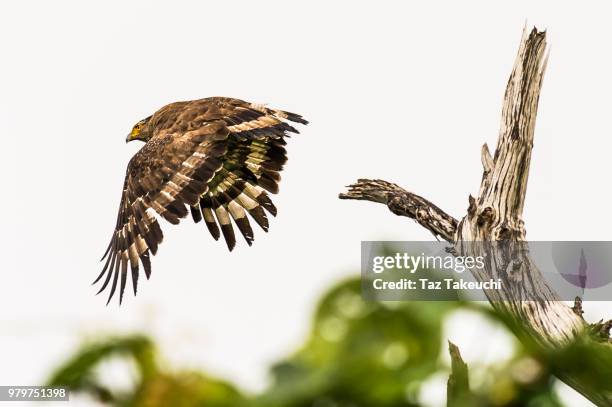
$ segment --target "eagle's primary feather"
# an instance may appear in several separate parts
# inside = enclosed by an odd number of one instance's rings
[[[268,231],[268,221],[265,211],[276,216],[276,208],[266,192],[277,193],[281,170],[286,161],[285,138],[298,131],[286,122],[308,123],[300,115],[273,109],[232,98],[213,97],[204,99],[169,104],[135,126],[127,140],[139,139],[147,142],[128,163],[115,230],[102,260],[106,259],[103,269],[94,284],[105,276],[99,294],[110,284],[109,303],[119,284],[119,302],[121,303],[126,285],[129,265],[134,293],[136,295],[140,263],[148,280],[151,272],[151,255],[155,255],[163,236],[156,214],[175,225],[190,212],[195,223],[203,220],[215,240],[223,235],[230,251],[236,245],[233,222],[248,244],[252,244],[254,237],[247,213],[264,231]]]

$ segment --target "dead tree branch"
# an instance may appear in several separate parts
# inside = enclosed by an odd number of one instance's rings
[[[429,230],[435,237],[439,236],[449,242],[454,242],[454,235],[457,228],[458,221],[446,213],[429,201],[417,195],[407,191],[395,184],[380,180],[374,180],[360,179],[357,183],[349,186],[348,192],[339,195],[339,199],[367,200],[380,203],[387,205],[390,211],[399,216],[405,216],[415,220],[422,226]]]
[[[447,383],[447,407],[463,406],[477,404],[472,399],[472,395],[470,391],[469,382],[468,366],[462,359],[459,349],[456,345],[449,341],[449,352],[451,359],[451,373],[449,376]]]
[[[525,230],[522,216],[528,179],[536,116],[542,81],[547,62],[546,47],[546,33],[534,30],[524,30],[516,60],[504,95],[501,124],[496,149],[492,157],[486,144],[482,146],[481,155],[483,174],[479,194],[475,199],[470,195],[467,213],[459,222],[429,201],[394,184],[379,180],[362,179],[350,186],[348,192],[339,195],[341,199],[367,200],[385,204],[395,214],[412,218],[434,234],[454,244],[456,252],[462,255],[484,256],[487,261],[484,269],[471,269],[476,279],[482,281],[501,278],[505,282],[503,290],[492,290],[485,292],[492,306],[501,314],[512,322],[519,337],[534,344],[545,352],[561,348],[586,331],[588,326],[577,309],[566,306],[546,282],[526,251],[519,250],[508,263],[507,252],[501,255],[499,250],[493,251],[486,245],[492,242],[503,242],[520,247],[520,243],[525,241]],[[557,376],[599,406],[612,406],[612,391],[595,389],[581,376],[561,370]],[[602,324],[597,331],[609,333],[609,325]],[[612,355],[612,347],[601,347],[608,357]]]

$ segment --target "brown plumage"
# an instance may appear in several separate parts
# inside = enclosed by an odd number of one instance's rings
[[[223,235],[230,251],[236,245],[233,222],[248,244],[252,244],[254,237],[247,213],[264,231],[268,231],[268,221],[265,211],[276,216],[276,209],[266,191],[277,194],[281,171],[286,161],[285,138],[290,133],[299,133],[287,121],[308,124],[300,115],[272,109],[231,98],[215,97],[169,104],[135,125],[126,141],[139,140],[147,142],[134,156],[128,164],[115,231],[102,260],[106,259],[103,269],[94,284],[106,276],[99,293],[110,284],[109,303],[119,282],[121,303],[127,280],[129,266],[135,295],[141,263],[148,280],[151,272],[151,254],[155,254],[163,238],[157,215],[175,225],[190,212],[195,223],[203,220],[215,240]]]

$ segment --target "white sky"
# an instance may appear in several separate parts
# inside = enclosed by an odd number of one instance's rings
[[[256,390],[265,386],[267,366],[301,345],[316,300],[329,285],[358,270],[360,240],[430,240],[430,234],[408,219],[396,218],[378,204],[338,201],[337,194],[358,177],[377,177],[396,182],[424,196],[458,218],[466,211],[468,193],[477,194],[481,174],[480,147],[484,141],[494,148],[499,123],[501,100],[525,21],[547,29],[551,55],[541,97],[525,214],[528,237],[533,240],[607,240],[612,221],[607,215],[611,201],[608,176],[612,170],[609,114],[612,79],[610,7],[594,1],[575,8],[551,2],[461,2],[282,2],[117,2],[19,1],[0,5],[0,131],[3,183],[0,226],[3,261],[0,289],[0,384],[37,384],[84,339],[110,332],[146,332],[155,336],[173,366],[194,366],[240,383],[245,389]],[[101,269],[98,261],[112,233],[126,164],[140,144],[123,142],[132,125],[168,102],[218,95],[236,97],[303,114],[312,123],[288,142],[289,159],[275,203],[280,210],[267,235],[257,230],[253,248],[241,242],[230,255],[222,242],[213,241],[203,225],[186,221],[178,228],[164,223],[165,240],[153,262],[153,279],[140,281],[139,296],[108,307],[90,284]],[[450,338],[477,362],[480,347],[474,342],[476,330],[449,330]],[[610,303],[586,304],[587,319],[610,318]]]

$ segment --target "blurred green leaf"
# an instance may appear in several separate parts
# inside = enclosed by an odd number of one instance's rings
[[[309,406],[319,402],[336,405],[385,406],[417,406],[415,399],[421,382],[438,369],[438,356],[440,351],[442,321],[446,314],[458,306],[453,302],[430,302],[425,304],[414,302],[377,303],[364,301],[360,294],[360,280],[350,280],[334,288],[322,299],[315,315],[311,334],[304,347],[292,357],[276,365],[272,370],[274,382],[272,388],[258,399],[260,405],[273,406]]]
[[[82,391],[90,394],[101,401],[111,401],[115,399],[111,391],[101,384],[95,376],[95,368],[101,361],[114,356],[129,357],[134,360],[139,371],[144,380],[155,375],[158,369],[155,362],[153,345],[150,340],[142,336],[136,335],[120,338],[113,338],[97,343],[86,345],[52,375],[47,384],[54,386],[67,386],[73,391]]]
[[[311,324],[311,330],[302,347],[292,355],[271,367],[272,383],[266,391],[253,397],[246,397],[229,383],[194,371],[168,371],[158,366],[156,349],[150,340],[139,335],[106,339],[84,346],[51,376],[48,384],[69,386],[74,393],[85,393],[110,405],[126,407],[184,407],[201,406],[224,407],[400,407],[419,406],[421,386],[435,374],[451,374],[449,367],[442,362],[444,321],[450,313],[460,308],[476,312],[512,329],[510,322],[492,311],[491,307],[468,302],[446,301],[367,302],[361,297],[361,281],[356,277],[332,288],[320,301]],[[610,375],[612,363],[598,347],[611,344],[594,341],[586,334],[583,338],[552,354],[541,354],[533,347],[519,348],[509,362],[488,367],[486,381],[470,386],[467,366],[462,370],[457,358],[451,358],[452,369],[449,385],[459,383],[449,401],[451,406],[546,407],[562,407],[553,390],[555,379],[553,373],[568,371],[581,376],[601,392],[610,389]],[[108,389],[101,379],[97,368],[101,361],[116,358],[133,361],[139,378],[131,390]]]
[[[85,346],[54,373],[48,381],[49,386],[67,386],[74,392],[86,393],[100,401],[119,406],[150,407],[166,406],[187,407],[196,406],[229,407],[244,402],[243,398],[233,386],[219,380],[209,378],[201,373],[193,372],[182,372],[171,374],[160,371],[155,359],[155,349],[150,339],[137,335],[120,338],[113,338]],[[119,393],[105,387],[97,377],[96,369],[103,360],[118,358],[130,358],[134,361],[139,374],[139,381],[133,391],[126,394]]]

